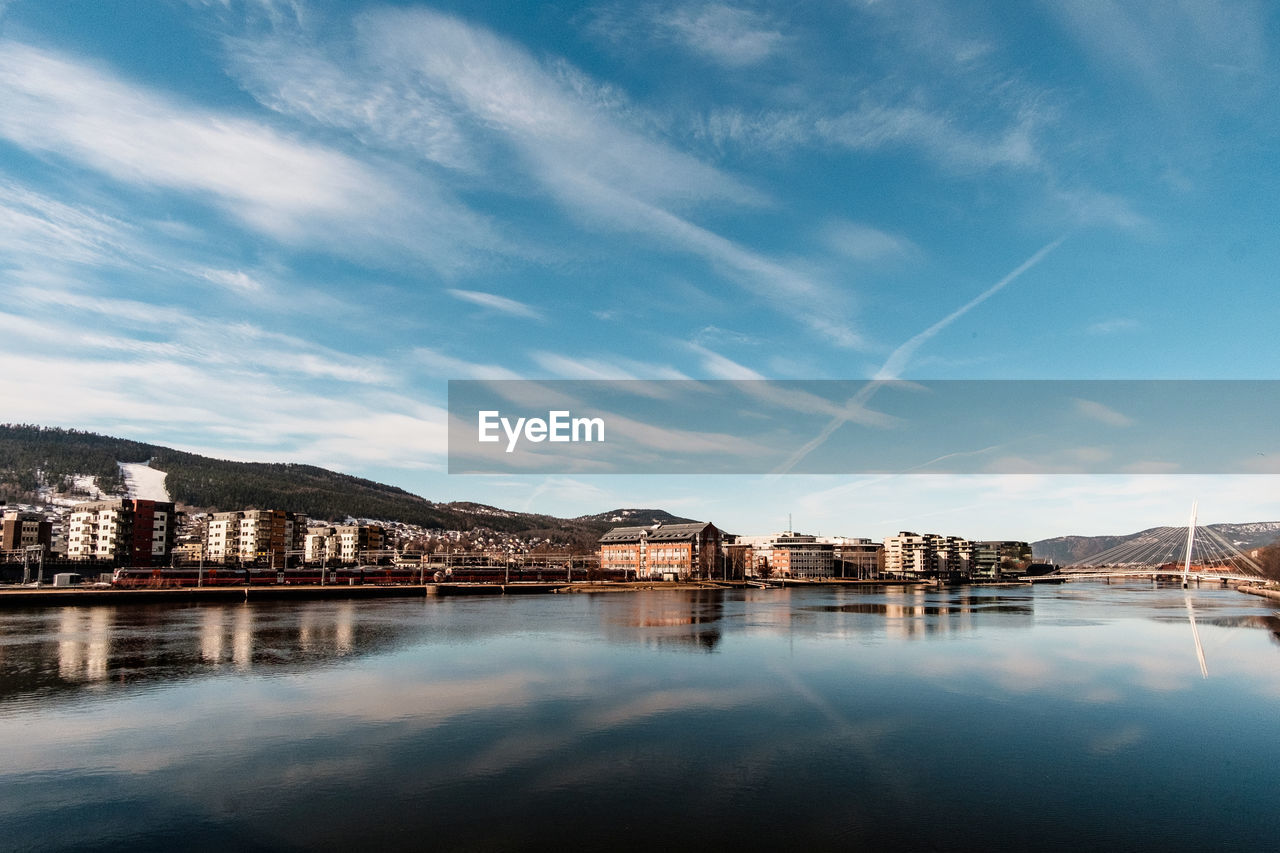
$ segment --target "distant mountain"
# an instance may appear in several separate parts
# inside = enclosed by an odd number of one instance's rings
[[[1159,532],[1162,528],[1152,528],[1127,535],[1105,536],[1087,536],[1071,535],[1042,540],[1032,543],[1033,554],[1037,560],[1051,561],[1061,565],[1077,562],[1109,549]],[[1206,526],[1242,551],[1246,551],[1268,545],[1280,540],[1280,521],[1273,522],[1225,523]]]
[[[618,526],[651,526],[658,523],[689,523],[697,520],[677,516],[660,509],[616,509],[611,511],[597,514],[577,517],[572,521],[595,525],[603,525],[606,530]]]
[[[217,511],[253,508],[276,508],[297,511],[317,520],[339,520],[349,517],[396,521],[431,528],[468,531],[478,528],[593,547],[597,537],[623,519],[630,524],[685,520],[660,510],[625,509],[572,519],[508,510],[471,502],[436,503],[392,486],[312,466],[281,463],[250,463],[221,460],[160,446],[79,431],[28,425],[0,425],[0,499],[38,504],[58,495],[88,500],[101,493],[124,495],[145,479],[152,492],[165,489],[174,501],[193,509]],[[162,477],[140,477],[142,466],[164,473]]]

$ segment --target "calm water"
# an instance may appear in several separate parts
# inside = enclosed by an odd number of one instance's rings
[[[1268,600],[1210,588],[1191,591],[1210,676],[1202,679],[1181,588],[1082,585],[927,592],[825,590],[653,593],[234,605],[100,607],[0,613],[0,847],[7,849],[293,849],[750,848],[993,849],[1042,848],[1275,849],[1280,802],[1280,619]]]

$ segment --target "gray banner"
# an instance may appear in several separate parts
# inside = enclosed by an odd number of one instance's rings
[[[881,381],[853,380],[702,381],[456,380],[449,382],[449,473],[753,474],[822,473],[1165,473],[1210,474],[1280,473],[1280,382],[1272,380],[1171,380]]]

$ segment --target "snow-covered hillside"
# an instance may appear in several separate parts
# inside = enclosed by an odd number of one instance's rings
[[[146,463],[131,463],[119,462],[118,464],[125,481],[129,498],[170,502],[171,499],[165,485],[166,472],[152,468]]]

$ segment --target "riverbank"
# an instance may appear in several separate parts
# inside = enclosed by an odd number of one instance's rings
[[[194,587],[159,589],[67,588],[44,587],[0,589],[0,609],[31,607],[142,603],[187,603],[244,601],[331,599],[350,599],[421,596],[425,594],[423,585],[403,586],[375,586],[317,585],[313,586],[209,587]]]
[[[1277,600],[1280,600],[1280,589],[1243,584],[1236,587],[1240,591],[1250,594]]]
[[[181,603],[385,598],[390,597],[553,594],[591,594],[647,591],[827,587],[922,586],[919,582],[895,580],[883,581],[830,579],[817,581],[788,579],[763,582],[723,581],[691,581],[589,582],[559,583],[525,582],[506,584],[467,583],[439,583],[400,585],[325,585],[184,587],[156,589],[85,587],[18,587],[0,588],[0,609],[35,607],[147,603]]]

